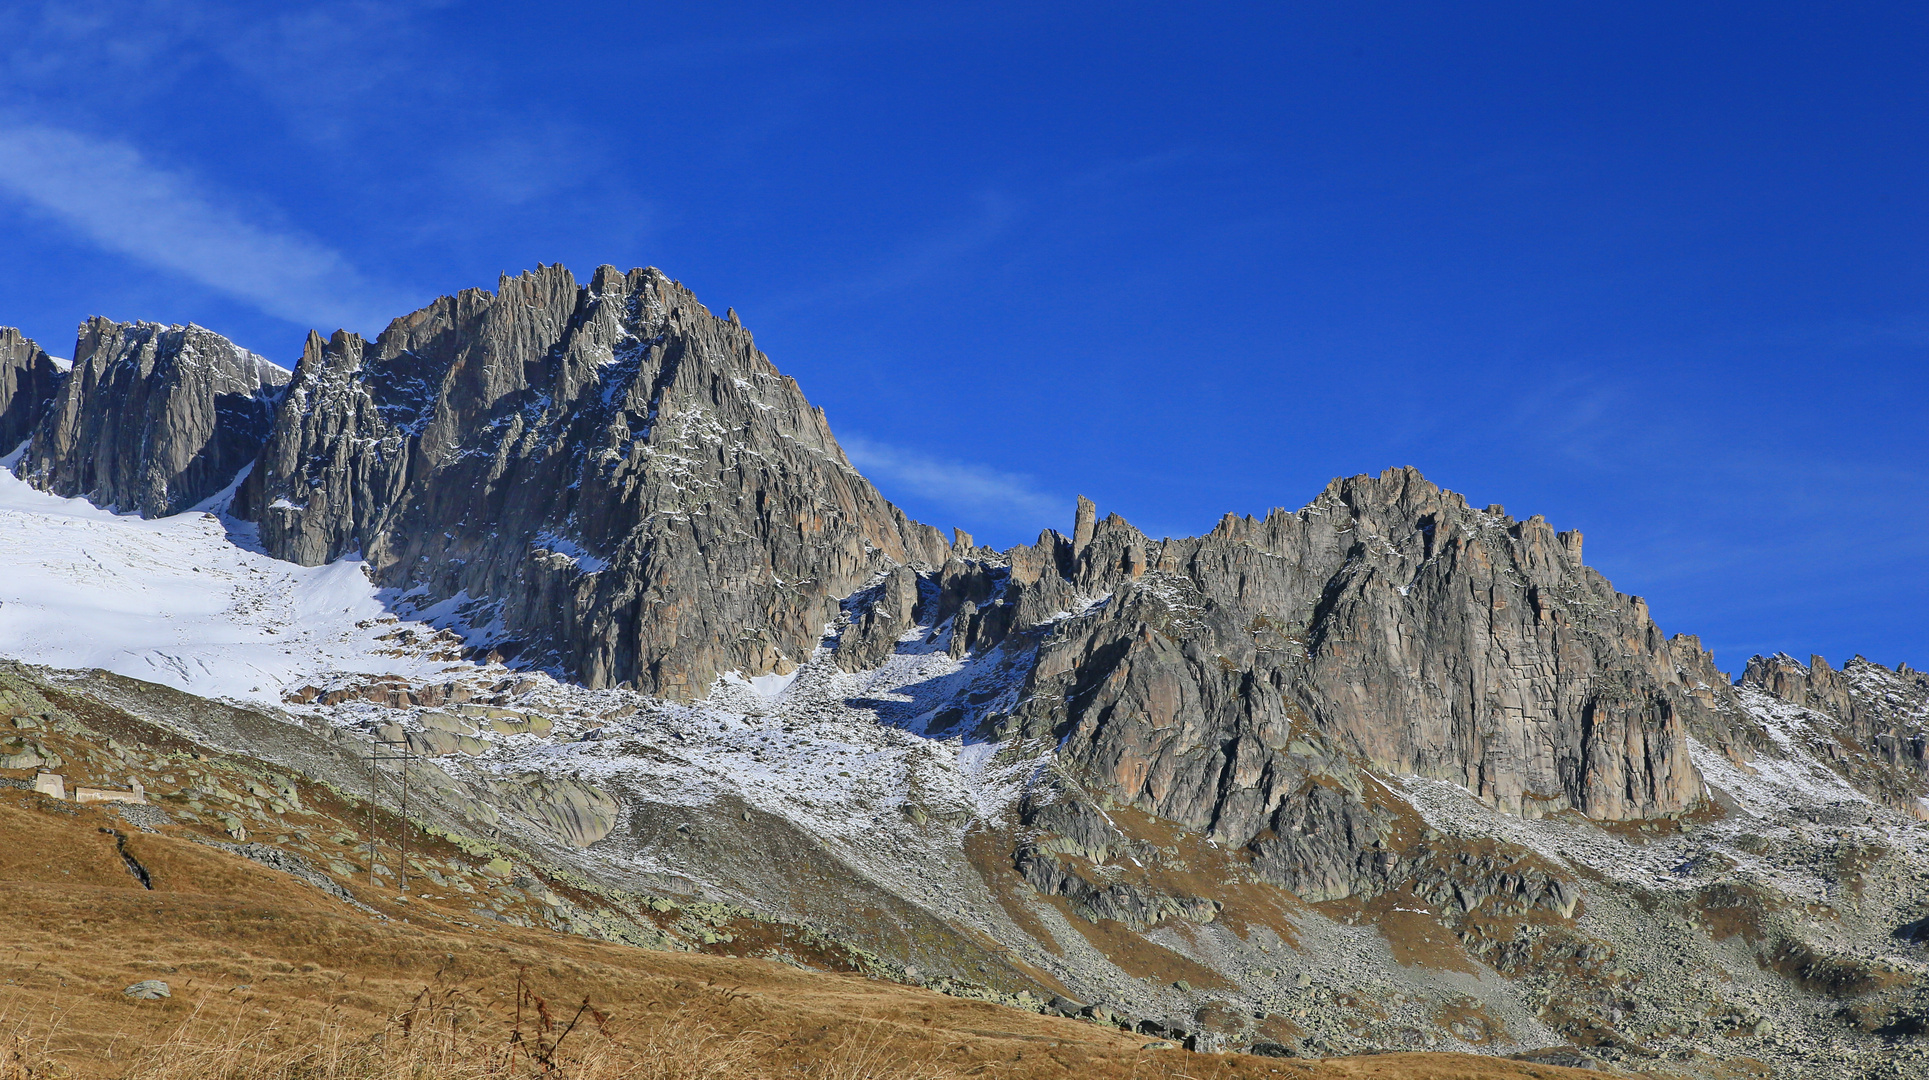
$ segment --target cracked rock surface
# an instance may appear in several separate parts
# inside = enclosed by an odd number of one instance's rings
[[[0,457],[9,454],[31,435],[42,414],[55,395],[64,374],[49,355],[33,341],[12,327],[0,327]]]

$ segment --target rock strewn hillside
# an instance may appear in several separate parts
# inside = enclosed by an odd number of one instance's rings
[[[808,656],[844,598],[885,566],[942,562],[950,549],[936,529],[910,522],[851,467],[820,412],[763,355],[733,315],[719,319],[658,270],[601,268],[582,289],[566,269],[552,265],[501,283],[497,293],[469,289],[396,321],[372,344],[350,334],[311,338],[241,504],[255,518],[270,553],[312,566],[358,548],[380,583],[433,599],[482,601],[475,622],[495,620],[533,656],[558,665],[592,687],[624,685],[675,698],[699,696],[725,671],[786,672]]]

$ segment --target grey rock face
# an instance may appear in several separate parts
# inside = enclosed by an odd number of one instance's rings
[[[841,632],[836,650],[837,662],[846,670],[859,670],[874,667],[893,652],[898,639],[915,622],[921,594],[919,574],[911,567],[901,566],[889,572],[880,584],[855,598],[854,615],[850,624]]]
[[[503,280],[496,293],[470,289],[396,321],[372,344],[352,335],[311,336],[273,431],[241,500],[271,554],[312,565],[359,549],[379,582],[432,599],[481,598],[525,648],[594,687],[625,684],[676,699],[702,695],[719,673],[788,671],[812,652],[847,596],[893,566],[941,565],[951,551],[938,530],[909,521],[850,466],[821,413],[761,353],[740,323],[712,315],[684,288],[653,269],[600,268],[585,288],[559,265]]]
[[[41,415],[54,396],[64,375],[45,351],[14,328],[0,326],[0,455],[10,453],[30,436]]]
[[[1119,879],[1117,863],[1164,865],[1169,858],[1153,845],[1128,839],[1091,806],[1073,796],[1031,802],[1023,816],[1032,837],[1015,851],[1014,865],[1023,881],[1040,894],[1064,897],[1073,911],[1089,921],[1112,920],[1139,931],[1177,917],[1200,925],[1214,921],[1220,906],[1208,898],[1184,895]]]
[[[1217,906],[1210,900],[1198,897],[1175,896],[1143,889],[1126,882],[1094,882],[1081,873],[1077,867],[1032,848],[1022,848],[1014,862],[1025,882],[1041,894],[1066,897],[1075,911],[1089,921],[1112,920],[1135,930],[1141,930],[1173,918],[1181,918],[1200,924],[1212,922],[1217,913]]]
[[[1701,785],[1687,752],[1690,729],[1722,730],[1728,690],[1696,642],[1663,639],[1639,598],[1621,595],[1581,561],[1579,534],[1557,534],[1539,517],[1517,522],[1495,507],[1477,511],[1409,469],[1339,480],[1299,513],[1276,512],[1263,521],[1229,517],[1204,538],[1153,542],[1115,516],[1096,523],[1062,581],[1045,544],[1012,553],[1018,631],[1082,597],[1110,597],[1095,614],[1063,624],[1042,647],[1017,727],[1030,735],[1058,734],[1085,777],[1141,809],[1241,844],[1279,825],[1311,772],[1289,761],[1297,733],[1318,731],[1357,762],[1379,771],[1451,780],[1507,812],[1534,817],[1571,807],[1597,819],[1620,820],[1675,813],[1694,805]]]
[[[1315,902],[1355,896],[1370,897],[1381,892],[1401,876],[1402,858],[1394,835],[1395,815],[1366,801],[1357,777],[1340,765],[1341,758],[1320,762],[1329,768],[1298,778],[1273,815],[1268,829],[1252,837],[1247,845],[1254,855],[1254,866],[1263,879],[1285,886],[1304,899]]]
[[[1507,812],[1533,817],[1571,808],[1608,821],[1680,813],[1701,794],[1686,735],[1742,743],[1726,683],[1693,638],[1662,639],[1638,600],[1619,595],[1579,560],[1579,536],[1469,508],[1408,470],[1338,482],[1300,514],[1228,521],[1208,537],[1154,543],[1114,516],[1101,522],[1083,501],[1072,542],[1053,534],[1006,554],[1006,580],[977,559],[953,560],[935,575],[938,620],[949,618],[953,656],[1017,635],[1044,636],[1017,713],[988,719],[988,735],[1054,739],[1070,781],[1101,800],[1123,803],[1250,852],[1253,871],[1311,901],[1373,895],[1400,885],[1450,911],[1491,903],[1569,915],[1578,893],[1572,881],[1512,849],[1457,863],[1417,855],[1401,809],[1363,770],[1450,779]],[[1106,842],[1077,820],[1052,823],[1045,811],[1036,823],[1050,834],[1015,853],[1018,870],[1034,888],[1137,924],[1166,915],[1152,906],[1119,904],[1077,871],[1076,858],[1104,863]]]
[[[116,322],[96,317],[81,325],[73,366],[33,431],[32,446],[15,471],[33,486],[68,497],[83,496],[100,505],[157,517],[179,512],[216,494],[253,460],[270,427],[275,398],[288,373],[204,328]]]

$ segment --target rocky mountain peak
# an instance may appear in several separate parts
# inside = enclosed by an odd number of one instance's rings
[[[1071,542],[1053,534],[1007,553],[999,592],[959,600],[952,637],[977,650],[1015,635],[1044,633],[1023,708],[1001,724],[1013,731],[1059,739],[1086,782],[1153,814],[1241,842],[1282,825],[1277,816],[1311,775],[1285,751],[1297,732],[1312,730],[1371,769],[1453,781],[1510,813],[1537,817],[1571,808],[1608,821],[1681,813],[1700,797],[1700,779],[1689,757],[1690,732],[1725,741],[1731,693],[1697,640],[1665,638],[1639,599],[1621,594],[1581,561],[1579,533],[1558,533],[1539,515],[1520,522],[1494,509],[1478,510],[1410,468],[1336,480],[1306,508],[1256,518],[1229,516],[1204,537],[1156,540],[1080,499]],[[966,561],[944,567],[934,580],[941,602],[986,590],[994,566]]]
[[[45,408],[32,433],[32,443],[16,472],[36,487],[66,496],[84,496],[98,504],[157,518],[184,510],[222,491],[252,459],[271,423],[274,402],[289,373],[202,327],[117,322],[96,316],[81,324],[71,370]]]
[[[716,317],[681,285],[654,269],[599,268],[584,287],[561,265],[501,279],[496,293],[468,289],[394,321],[372,344],[352,335],[310,341],[243,500],[271,553],[311,565],[358,549],[379,581],[422,598],[474,603],[473,624],[498,624],[508,648],[546,659],[592,686],[624,684],[673,697],[701,695],[722,672],[788,670],[810,654],[844,598],[891,565],[941,565],[951,549],[938,530],[909,521],[852,468],[823,416],[759,349],[740,321]]]

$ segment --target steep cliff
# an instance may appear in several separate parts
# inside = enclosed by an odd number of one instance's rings
[[[71,497],[81,495],[101,506],[157,517],[179,512],[221,491],[252,461],[269,429],[276,395],[288,373],[203,327],[114,322],[96,317],[81,325],[72,369],[36,424],[28,453],[15,468],[19,476],[40,489]]]
[[[0,455],[9,454],[30,436],[41,415],[56,393],[64,374],[46,352],[14,328],[0,326]]]
[[[242,500],[270,553],[310,565],[359,549],[379,582],[431,600],[479,601],[525,656],[557,665],[591,686],[627,685],[678,699],[702,694],[720,673],[786,671],[811,654],[841,601],[891,565],[941,564],[950,550],[937,530],[910,522],[851,467],[823,417],[760,351],[734,315],[715,317],[681,286],[653,269],[600,268],[584,288],[560,265],[502,280],[497,293],[470,289],[397,320],[371,344],[346,333],[310,340]]]

